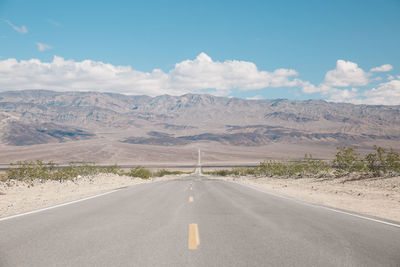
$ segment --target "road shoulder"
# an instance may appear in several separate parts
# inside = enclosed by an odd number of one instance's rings
[[[178,176],[166,176],[154,179],[146,179],[134,178],[126,176],[121,176],[113,174],[99,174],[94,176],[80,177],[72,180],[58,181],[50,180],[42,181],[38,180],[28,181],[23,181],[11,180],[4,182],[0,182],[0,218],[11,216],[36,210],[50,207],[61,204],[86,198],[115,190],[122,187],[133,186],[139,184],[174,179]]]
[[[212,179],[216,179],[239,183],[256,187],[262,191],[276,193],[311,203],[334,208],[385,219],[397,222],[400,222],[400,177],[396,177],[380,179],[370,179],[351,181],[344,179],[298,178],[300,179],[290,178],[256,177],[209,177]]]

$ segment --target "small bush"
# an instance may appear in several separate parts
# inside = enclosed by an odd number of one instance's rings
[[[6,171],[5,179],[28,180],[38,179],[49,180],[59,180],[59,181],[72,179],[80,175],[83,176],[89,176],[94,175],[100,173],[109,173],[120,174],[120,168],[116,165],[108,167],[98,167],[93,164],[87,164],[79,165],[71,164],[67,167],[58,166],[52,162],[46,163],[41,161],[37,161],[33,162],[26,161],[24,162],[18,162],[15,164],[9,164],[13,167]]]
[[[234,175],[235,174],[233,170],[222,169],[224,170],[219,170],[209,171],[203,172],[203,173],[211,175],[222,176]]]
[[[7,179],[7,177],[5,173],[0,173],[0,180],[1,182],[5,182]]]
[[[395,152],[391,147],[390,149],[386,156],[386,166],[389,171],[395,171],[400,172],[400,157],[399,153]]]
[[[376,153],[371,153],[367,154],[364,158],[365,166],[368,172],[372,172],[375,176],[379,176],[381,171],[383,173],[392,172],[396,172],[400,171],[400,155],[391,148],[388,152],[383,148],[374,146]]]
[[[361,171],[364,169],[364,163],[358,156],[359,154],[355,152],[354,148],[348,147],[338,147],[338,151],[335,157],[333,164],[336,165],[339,170],[350,172]]]
[[[130,170],[127,174],[128,176],[141,178],[144,179],[149,179],[152,175],[152,173],[148,170],[142,167],[137,167],[130,169]]]
[[[167,175],[177,175],[182,174],[185,172],[177,171],[170,171],[165,169],[161,169],[159,170],[158,170],[152,174],[152,176],[157,177],[161,177]]]
[[[122,169],[121,168],[121,167],[116,164],[113,164],[115,165],[104,167],[98,168],[99,172],[102,173],[110,173],[118,175],[122,175],[124,174]]]

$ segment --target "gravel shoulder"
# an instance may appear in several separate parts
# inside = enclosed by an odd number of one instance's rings
[[[0,182],[0,218],[35,210],[60,204],[107,192],[118,188],[157,181],[176,179],[175,175],[152,179],[147,179],[134,178],[126,176],[120,176],[113,174],[99,174],[88,177],[79,177],[72,180],[67,180],[62,182],[49,180],[43,182],[39,180],[34,180],[29,182],[25,182],[14,180],[10,180],[6,182]]]
[[[220,179],[255,186],[260,189],[267,192],[273,192],[309,202],[335,208],[351,211],[358,213],[400,222],[400,176],[388,178],[372,178],[357,180],[353,180],[349,177],[345,177],[336,179],[310,178],[287,178],[265,177],[250,177],[209,177],[213,179]]]

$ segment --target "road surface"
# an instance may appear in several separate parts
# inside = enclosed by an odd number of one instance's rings
[[[258,191],[239,184],[208,179],[197,175],[193,175],[169,181],[137,185],[84,201],[14,218],[0,221],[0,266],[375,266],[400,266],[400,228],[332,211],[316,206]]]

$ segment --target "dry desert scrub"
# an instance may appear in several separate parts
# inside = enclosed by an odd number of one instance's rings
[[[306,154],[303,160],[295,161],[265,161],[260,163],[258,167],[246,168],[238,168],[219,170],[204,173],[207,174],[221,176],[263,176],[287,178],[290,177],[296,177],[300,178],[305,177],[334,178],[347,177],[352,177],[349,179],[358,179],[376,177],[391,177],[400,175],[400,158],[399,154],[391,148],[385,149],[374,145],[375,153],[370,153],[361,158],[354,148],[348,147],[339,147],[334,160],[330,161],[325,161],[313,159],[311,154]]]
[[[163,169],[152,172],[149,170],[142,167],[134,167],[127,171],[122,170],[118,165],[106,166],[97,166],[93,164],[69,164],[69,166],[59,166],[52,162],[45,163],[39,160],[37,161],[30,161],[18,162],[15,164],[10,164],[11,168],[4,174],[0,176],[0,180],[4,181],[9,180],[14,180],[25,181],[38,179],[43,180],[53,180],[60,181],[73,179],[79,176],[91,176],[99,174],[114,174],[122,176],[127,176],[148,179],[151,177],[160,177],[173,174],[177,175],[184,173],[179,171],[170,171]]]

